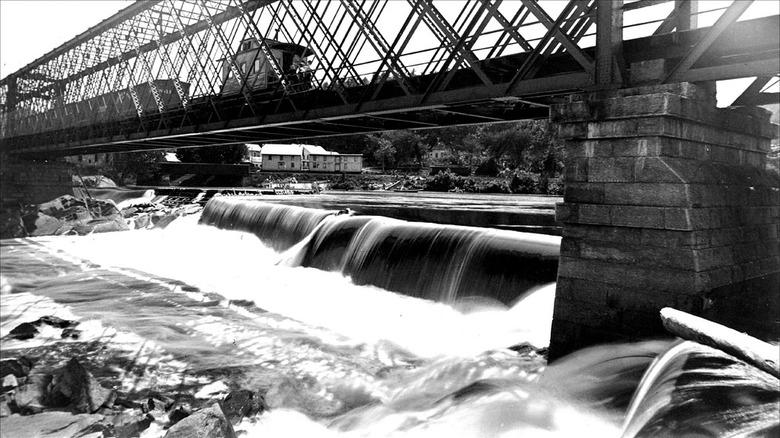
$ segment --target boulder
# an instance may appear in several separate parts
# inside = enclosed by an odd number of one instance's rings
[[[151,415],[155,419],[163,422],[166,417],[167,419],[167,411],[169,407],[173,404],[173,401],[169,399],[167,400],[162,400],[158,398],[151,397],[142,403],[141,408],[142,412]]]
[[[261,394],[248,390],[243,389],[229,393],[224,399],[222,403],[222,408],[226,416],[230,421],[234,425],[238,424],[244,417],[250,417],[263,412],[266,410],[265,401]]]
[[[31,417],[13,416],[2,419],[2,437],[25,438],[97,437],[111,436],[111,424],[101,415],[80,414],[76,415],[65,412],[54,411],[38,414]]]
[[[123,217],[119,214],[110,215],[89,220],[76,222],[73,225],[73,229],[80,235],[85,235],[93,233],[98,233],[120,231],[125,231],[129,229],[127,224]]]
[[[40,236],[53,235],[64,225],[63,221],[52,216],[38,212],[28,214],[23,217],[22,220],[27,233],[31,236]]]
[[[153,417],[147,414],[140,414],[123,413],[114,416],[111,421],[114,427],[114,434],[118,437],[137,437],[150,426],[154,419]]]
[[[9,332],[9,336],[14,339],[21,340],[25,340],[33,338],[37,334],[39,333],[34,323],[25,322],[25,323],[20,324]]]
[[[163,229],[167,227],[171,223],[175,220],[180,217],[177,213],[170,213],[172,214],[168,214],[161,218],[154,224],[154,228],[159,229]]]
[[[17,378],[13,375],[15,374],[7,374],[2,380],[2,392],[6,392],[16,388],[19,384]]]
[[[134,222],[135,224],[135,228],[138,229],[143,229],[148,227],[151,223],[151,217],[150,215],[145,213],[135,218]]]
[[[192,414],[192,408],[187,404],[181,403],[177,403],[170,411],[168,414],[168,419],[170,424],[172,425],[177,423]]]
[[[13,411],[26,415],[40,413],[47,406],[46,401],[46,391],[52,380],[52,376],[47,374],[34,373],[27,376],[25,383],[17,388],[9,405]]]
[[[5,359],[0,361],[0,378],[4,378],[7,374],[13,374],[16,378],[26,377],[29,373],[34,364],[32,359],[25,356],[23,356],[17,359]]]
[[[80,323],[77,321],[66,320],[55,316],[43,316],[33,323],[38,326],[42,324],[46,324],[56,328],[67,328],[74,327]]]
[[[226,417],[218,401],[213,401],[208,403],[200,410],[185,418],[169,428],[164,438],[188,438],[192,437],[207,438],[235,438],[236,435],[230,422]]]
[[[1,395],[0,396],[0,418],[4,418],[12,415],[12,412],[9,406],[8,400],[5,394]]]
[[[0,239],[22,238],[27,236],[27,232],[26,232],[20,211],[5,209],[0,214]]]
[[[72,358],[53,378],[50,391],[46,400],[47,404],[60,407],[71,406],[79,412],[84,413],[93,413],[103,406],[111,407],[116,396],[113,391],[101,387],[97,381],[76,358]]]

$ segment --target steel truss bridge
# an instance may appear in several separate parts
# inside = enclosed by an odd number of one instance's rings
[[[726,1],[706,11],[694,0],[572,0],[568,1],[494,0],[147,0],[135,3],[0,81],[0,152],[34,157],[273,141],[547,117],[549,106],[574,92],[663,83],[711,81],[749,77],[756,78],[734,105],[755,105],[778,102],[778,94],[764,92],[780,75],[780,16],[746,16],[753,1]],[[302,48],[299,54],[309,61],[304,82],[273,53],[274,44]],[[248,41],[255,41],[252,63],[239,62]],[[268,70],[268,84],[260,88],[252,68]],[[237,85],[229,93],[225,83],[231,76]]]

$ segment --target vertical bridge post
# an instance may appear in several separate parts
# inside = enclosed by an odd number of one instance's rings
[[[709,84],[677,83],[577,94],[551,109],[551,118],[567,148],[564,203],[557,205],[556,218],[564,224],[550,352],[551,361],[584,346],[612,341],[632,341],[665,335],[659,315],[660,308],[671,307],[719,322],[757,337],[775,339],[779,338],[780,280],[780,195],[778,179],[766,171],[766,156],[774,133],[768,111],[758,108],[716,109],[714,90]]]

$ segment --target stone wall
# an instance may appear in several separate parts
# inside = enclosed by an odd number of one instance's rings
[[[778,319],[780,280],[780,196],[777,177],[766,172],[765,165],[771,138],[775,133],[767,111],[760,109],[717,109],[711,86],[682,83],[576,95],[552,109],[551,118],[567,148],[564,202],[557,207],[557,219],[564,224],[550,356],[555,358],[588,345],[612,341],[631,341],[665,335],[658,313],[666,305],[711,319],[764,338],[779,339]]]
[[[73,194],[72,165],[61,162],[29,162],[11,158],[5,155],[0,158],[0,207],[16,207],[20,205],[37,204],[49,201],[64,194]]]

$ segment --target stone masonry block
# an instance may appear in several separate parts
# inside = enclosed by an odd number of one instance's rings
[[[604,183],[593,183],[571,182],[566,184],[564,194],[564,202],[584,203],[593,204],[598,204],[603,203],[604,197]]]
[[[695,272],[682,270],[655,268],[648,268],[636,265],[616,264],[602,261],[575,259],[567,257],[560,257],[558,276],[620,285],[628,287],[643,287],[665,291],[694,290],[698,287],[700,282]]]
[[[611,206],[611,225],[620,226],[642,228],[663,228],[664,220],[664,209],[656,207],[626,206]]]
[[[589,224],[609,224],[612,222],[611,217],[611,207],[607,205],[589,204],[579,204],[579,208],[578,210],[580,223]]]
[[[565,177],[566,181],[587,181],[588,173],[589,159],[585,158],[574,158],[568,157],[565,162]]]
[[[642,157],[637,159],[634,163],[635,167],[634,171],[635,181],[640,182],[665,183],[685,183],[690,182],[690,175],[695,173],[694,166],[696,165],[689,160],[669,157]]]
[[[622,205],[653,206],[670,206],[668,207],[687,206],[690,204],[689,195],[686,184],[681,184],[663,183],[659,184],[645,183],[612,183],[610,184],[605,184],[604,193],[604,202],[609,204]]]
[[[663,228],[669,230],[692,230],[693,228],[690,213],[690,209],[686,208],[663,208]]]
[[[640,232],[641,237],[640,239],[641,245],[649,247],[680,248],[687,249],[706,248],[710,247],[710,237],[708,232],[696,231],[691,232],[687,231],[659,230],[651,229],[642,229]]]
[[[570,237],[576,239],[592,241],[600,241],[638,245],[641,241],[641,230],[636,228],[620,227],[595,225],[573,224],[564,228],[562,233],[564,237]]]
[[[614,287],[614,285],[610,285],[603,283],[584,281],[573,278],[567,278],[563,277],[558,279],[558,284],[556,298],[558,293],[562,293],[561,297],[571,301],[590,302],[588,303],[603,304],[606,300],[606,294],[608,287]],[[560,284],[564,281],[564,285]]]
[[[588,181],[593,182],[632,182],[634,179],[634,174],[635,160],[632,158],[590,158],[588,165]]]

